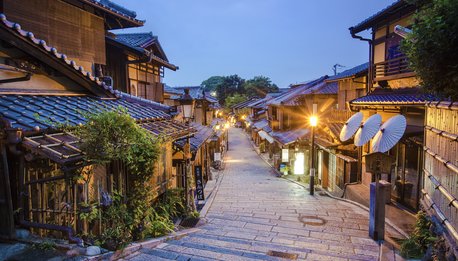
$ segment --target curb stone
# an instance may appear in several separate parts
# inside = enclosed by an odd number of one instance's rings
[[[83,260],[87,261],[110,260],[117,260],[128,256],[138,251],[143,248],[154,248],[163,243],[170,240],[177,240],[188,235],[188,234],[195,233],[201,230],[197,228],[192,228],[190,229],[182,230],[174,233],[170,235],[165,236],[144,241],[140,242],[135,242],[130,244],[125,248],[121,250],[113,251],[100,255],[92,257],[87,257]]]
[[[211,195],[210,196],[207,200],[204,206],[201,210],[200,213],[201,217],[203,217],[205,218],[213,202],[213,201],[217,194],[219,189],[219,187],[224,177],[225,171],[224,169],[222,172],[218,174],[218,179],[216,184],[212,191]]]

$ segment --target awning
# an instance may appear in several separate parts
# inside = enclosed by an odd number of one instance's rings
[[[22,145],[33,152],[50,159],[55,162],[62,165],[74,164],[81,161],[83,158],[83,152],[79,149],[81,144],[81,140],[77,137],[70,133],[57,133],[53,134],[46,134],[37,136],[29,137],[25,137],[23,140]]]
[[[264,131],[262,130],[258,132],[259,136],[263,139],[267,140],[270,143],[274,143],[274,139],[267,133]]]
[[[205,142],[211,138],[214,133],[213,129],[207,126],[204,126],[200,124],[199,124],[194,123],[190,125],[197,131],[194,135],[194,136],[190,137],[189,140],[191,146],[191,150],[192,152],[196,152]],[[184,147],[187,141],[185,140],[179,140],[174,143],[177,147],[181,148],[185,148]]]
[[[184,124],[171,120],[166,120],[164,121],[154,121],[142,123],[139,124],[140,126],[148,131],[152,134],[156,136],[164,136],[170,138],[174,140],[182,138],[190,135],[197,131],[193,128]]]
[[[294,130],[285,131],[279,132],[272,132],[272,136],[276,141],[285,146],[295,142],[302,139],[307,135],[309,134],[309,130],[307,129],[296,129]]]
[[[260,130],[264,127],[269,125],[269,123],[267,119],[261,119],[261,120],[254,122],[252,126],[253,126],[253,128]]]
[[[354,162],[358,162],[358,160],[353,158],[354,157],[352,157],[345,155],[337,153],[336,155],[335,153],[335,156],[345,161],[350,163]]]

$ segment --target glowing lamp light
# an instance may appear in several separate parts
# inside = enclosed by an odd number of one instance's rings
[[[318,122],[318,118],[315,116],[311,116],[310,119],[310,124],[312,127],[316,127]]]
[[[243,120],[247,119],[246,118],[245,114],[244,116],[243,114],[241,118],[243,119],[241,120]]]
[[[216,125],[215,126],[215,130],[220,130],[220,125],[218,124]]]
[[[230,125],[227,121],[227,123],[225,123],[224,127],[226,128],[224,129],[228,129],[230,126]]]

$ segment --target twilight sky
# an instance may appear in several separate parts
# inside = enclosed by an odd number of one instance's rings
[[[171,63],[181,67],[177,72],[166,70],[164,82],[171,86],[198,85],[211,76],[237,74],[246,79],[261,75],[269,77],[280,87],[287,87],[289,84],[309,80],[326,74],[333,75],[332,66],[337,63],[347,66],[344,70],[368,61],[368,43],[351,38],[348,28],[358,23],[392,3],[395,0],[212,0],[112,0],[120,5],[137,12],[137,19],[146,20],[145,27],[124,30],[124,32],[152,32],[157,36]]]

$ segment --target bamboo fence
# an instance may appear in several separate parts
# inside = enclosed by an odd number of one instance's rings
[[[424,199],[429,202],[427,207],[432,208],[436,211],[437,215],[448,229],[455,239],[458,240],[457,230],[458,226],[458,137],[458,103],[442,102],[440,103],[431,103],[427,105],[426,112],[425,140],[424,181]]]

